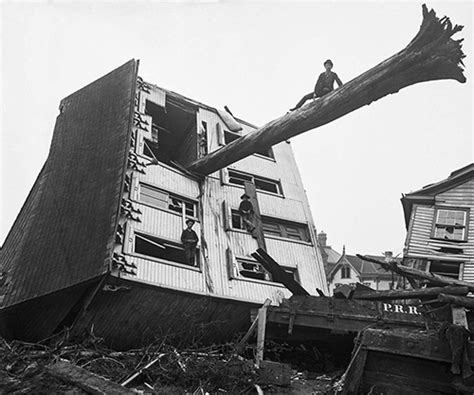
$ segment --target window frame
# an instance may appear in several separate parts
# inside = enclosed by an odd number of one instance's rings
[[[152,208],[168,212],[173,214],[178,215],[186,219],[190,218],[198,222],[199,202],[196,200],[186,197],[180,195],[155,186],[147,182],[139,181],[138,185],[139,189],[137,199],[137,203],[143,204]],[[151,203],[143,201],[141,198],[142,194],[142,185],[148,188],[154,189],[161,193],[167,194],[168,198],[167,207],[159,207]],[[180,214],[177,210],[170,209],[171,201],[172,199],[176,199],[182,202],[194,205],[193,206],[193,216],[187,214],[185,204]]]
[[[341,266],[341,280],[344,279],[350,279],[351,277],[351,268],[350,266],[346,264]],[[346,272],[347,270],[347,274]]]
[[[278,218],[261,215],[262,225],[262,230],[266,238],[267,237],[272,237],[298,243],[313,244],[312,241],[310,232],[309,227],[307,223],[301,223]],[[271,223],[272,222],[279,227],[279,235],[272,233],[265,232],[264,228],[265,220]],[[296,227],[301,238],[297,239],[296,238],[288,237],[288,226],[292,226]],[[304,231],[304,238],[300,231]]]
[[[134,230],[131,239],[132,241],[129,255],[139,258],[163,264],[171,265],[196,271],[201,272],[201,256],[200,252],[201,250],[199,244],[196,248],[196,254],[195,258],[197,262],[197,266],[192,266],[185,263],[169,260],[165,258],[162,258],[144,254],[145,253],[136,252],[136,238],[138,237],[143,239],[146,241],[147,238],[152,239],[157,239],[162,242],[165,246],[169,245],[183,251],[184,255],[184,248],[182,248],[181,241],[171,240],[155,235],[146,232]]]
[[[284,197],[283,187],[280,179],[273,179],[262,176],[252,174],[248,173],[238,170],[227,168],[227,178],[226,183],[233,186],[237,187],[244,188],[244,184],[240,184],[231,182],[231,177],[232,179],[231,173],[234,173],[237,177],[233,176],[238,179],[239,175],[247,178],[249,178],[242,182],[246,181],[254,183],[257,192],[269,194],[273,196]],[[275,184],[277,187],[278,192],[273,192],[258,188],[254,180],[258,180]]]
[[[237,268],[238,276],[233,279],[245,281],[253,281],[266,284],[272,285],[276,285],[286,287],[280,283],[273,280],[272,276],[260,263],[256,261],[246,257],[236,256],[235,261]],[[255,265],[261,268],[263,272],[268,279],[262,279],[244,276],[241,272],[242,270],[242,263],[246,263]],[[298,269],[295,267],[280,266],[284,271],[293,276],[294,280],[300,284],[300,279]]]
[[[430,238],[436,240],[441,240],[447,242],[460,243],[464,243],[468,241],[469,224],[470,214],[470,209],[466,207],[442,206],[435,206],[435,212],[434,212],[432,228]],[[441,211],[456,211],[465,213],[464,221],[464,225],[448,225],[438,224],[439,212]],[[449,239],[436,236],[436,230],[445,227],[452,227],[456,229],[464,229],[463,239]]]

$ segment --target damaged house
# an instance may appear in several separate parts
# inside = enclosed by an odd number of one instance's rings
[[[404,252],[404,264],[422,270],[467,281],[474,281],[474,220],[472,213],[474,206],[474,164],[470,164],[451,173],[448,178],[426,186],[419,190],[407,194],[402,197],[402,202],[407,230],[407,234]]]
[[[228,337],[249,324],[251,308],[261,305],[267,297],[277,302],[291,293],[276,281],[249,255],[259,247],[269,252],[296,281],[314,295],[318,288],[327,294],[326,278],[308,202],[289,142],[283,142],[252,155],[205,177],[185,170],[185,166],[255,129],[253,125],[233,117],[230,111],[221,111],[145,82],[137,76],[138,62],[133,60],[62,100],[48,157],[1,249],[0,330],[3,336],[34,340],[46,337],[66,326],[73,327],[73,332],[92,331],[112,345],[127,348],[169,333],[196,338],[211,336],[213,340]],[[181,235],[189,219],[199,240],[191,261],[184,253]],[[252,232],[247,228],[238,207],[244,194],[248,195],[254,210]]]

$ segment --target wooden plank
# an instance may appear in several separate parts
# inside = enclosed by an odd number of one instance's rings
[[[194,162],[189,166],[190,170],[206,176],[262,149],[267,149],[290,138],[328,123],[389,94],[393,94],[405,87],[421,82],[442,79],[454,79],[460,82],[466,82],[460,63],[464,55],[459,41],[452,40],[451,36],[460,30],[460,27],[451,25],[449,18],[438,19],[434,11],[429,11],[423,4],[423,21],[419,32],[406,48],[332,92],[306,106],[285,115],[246,135]]]
[[[254,212],[253,215],[253,225],[256,227],[252,234],[257,240],[258,247],[261,249],[266,250],[265,238],[264,237],[262,222],[258,199],[255,184],[252,182],[247,182],[246,180],[245,184],[245,193],[250,197],[250,201],[253,207]]]
[[[260,367],[261,362],[263,361],[265,336],[267,317],[267,305],[259,309],[258,319],[257,336],[257,342],[256,363],[256,367]]]
[[[265,269],[271,273],[273,281],[278,282],[282,284],[295,295],[303,295],[310,296],[309,292],[304,289],[292,276],[282,269],[278,263],[265,251],[259,248],[256,252],[251,254],[257,261],[263,265]]]
[[[359,389],[364,371],[367,357],[367,350],[363,348],[359,345],[345,373],[344,386],[342,390],[341,395],[355,394],[359,394]]]
[[[65,382],[70,383],[82,389],[88,393],[96,395],[111,394],[133,394],[138,393],[138,391],[122,387],[122,386],[116,383],[112,382],[92,373],[85,369],[72,364],[66,361],[59,361],[54,364],[47,367],[48,373],[57,378]]]
[[[243,337],[239,342],[236,347],[236,352],[239,353],[244,345],[248,340],[254,331],[257,326],[261,309],[261,307],[258,311],[257,317],[254,319],[249,329]],[[265,308],[265,312],[268,306],[269,307],[271,303],[271,299],[266,299],[263,305],[262,304],[262,308]]]
[[[361,292],[353,294],[353,299],[370,300],[393,300],[416,299],[423,298],[429,296],[438,296],[440,293],[452,295],[467,295],[469,291],[467,287],[463,286],[446,286],[444,287],[435,287],[423,288],[412,290],[393,290],[381,291]],[[474,300],[473,305],[474,307]]]

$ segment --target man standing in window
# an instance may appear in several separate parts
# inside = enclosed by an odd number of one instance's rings
[[[294,108],[290,109],[291,112],[299,108],[308,100],[322,97],[328,93],[334,90],[334,82],[336,82],[340,88],[341,85],[342,87],[342,83],[338,76],[335,72],[332,72],[333,62],[329,59],[324,62],[324,66],[326,71],[320,74],[316,84],[313,92],[306,95],[300,100]]]
[[[191,266],[195,266],[196,249],[199,239],[197,235],[194,230],[192,230],[193,224],[194,226],[195,221],[191,219],[187,219],[186,222],[187,228],[183,230],[181,237],[182,242],[184,250],[186,262]]]
[[[241,202],[239,206],[239,212],[241,216],[242,220],[246,227],[249,232],[253,232],[254,229],[255,231],[255,227],[252,221],[254,212],[252,203],[250,202],[250,198],[247,194],[243,194],[241,197]]]

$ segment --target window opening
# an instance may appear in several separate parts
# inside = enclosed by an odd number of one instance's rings
[[[140,183],[140,201],[147,203],[155,207],[170,210],[181,214],[185,217],[197,218],[197,203],[190,200],[142,183]]]
[[[186,259],[183,247],[179,244],[168,241],[152,236],[135,233],[134,252],[143,255],[191,266]],[[199,267],[199,254],[197,251],[195,259]]]
[[[281,185],[279,181],[265,178],[244,173],[233,171],[235,170],[228,170],[229,178],[229,183],[244,186],[246,181],[254,183],[257,190],[265,191],[281,195],[282,193]]]
[[[279,220],[267,217],[262,217],[262,227],[265,234],[273,235],[294,240],[309,242],[311,241],[310,238],[308,228],[306,225],[302,224],[294,223],[282,220]]]
[[[459,278],[460,270],[460,263],[456,262],[440,261],[430,261],[429,271],[432,273],[441,275],[457,279]]]
[[[434,232],[434,238],[457,241],[464,241],[466,238],[467,210],[444,209],[438,208],[435,215],[436,217]]]
[[[349,266],[346,265],[341,267],[341,278],[344,279],[349,279],[351,276],[351,271]]]

